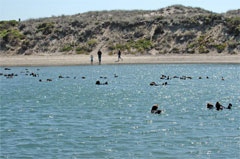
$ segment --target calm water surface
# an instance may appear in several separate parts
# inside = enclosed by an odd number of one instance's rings
[[[240,159],[240,65],[212,65],[208,64],[190,65],[178,65],[174,64],[158,65],[153,65],[119,65],[52,67],[12,67],[10,71],[0,67],[0,73],[14,73],[19,75],[11,79],[1,76],[0,77],[0,158],[7,158],[16,159],[20,158],[29,159],[43,158],[45,159],[60,158],[64,159],[69,158],[152,158],[193,158]],[[177,79],[167,80],[169,85],[165,86],[152,87],[148,84],[153,81],[160,84],[167,81],[160,79],[162,74],[170,76],[190,76],[194,79],[183,80]],[[215,104],[217,100],[226,107],[229,102],[233,104],[232,110],[218,111],[205,109],[208,102]],[[160,109],[165,111],[160,115],[151,114],[150,109],[153,104],[159,104]],[[26,76],[26,70],[37,73],[39,77]],[[108,85],[95,86],[97,80],[108,83]],[[58,79],[59,75],[71,77],[69,78]],[[53,82],[45,82],[49,77]],[[115,79],[114,74],[119,75]],[[222,76],[226,80],[221,80]],[[39,82],[40,78],[44,82]],[[100,76],[108,78],[100,78]],[[202,79],[198,79],[201,75]]]

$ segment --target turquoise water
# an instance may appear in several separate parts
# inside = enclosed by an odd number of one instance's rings
[[[42,158],[46,159],[59,158],[120,158],[194,158],[227,159],[225,158],[240,159],[240,65],[195,64],[179,65],[173,64],[161,65],[115,65],[56,67],[13,67],[7,70],[0,66],[0,73],[14,73],[19,75],[12,78],[0,77],[0,104],[1,108],[0,115],[0,146],[0,158],[17,158],[31,159]],[[173,79],[167,81],[169,85],[165,86],[151,87],[149,82],[163,83],[167,80],[159,80],[162,74],[170,76],[190,76],[194,79],[181,80]],[[207,102],[215,104],[217,100],[226,107],[229,102],[233,104],[232,110],[215,111],[206,109]],[[160,109],[165,111],[159,115],[149,113],[153,104],[159,104]],[[38,73],[39,77],[26,76],[26,69],[30,72]],[[97,80],[108,83],[108,85],[94,85]],[[71,77],[69,78],[58,79],[59,75]],[[47,83],[46,79],[53,79]],[[119,75],[116,79],[113,74]],[[199,79],[200,75],[204,79]],[[108,78],[100,78],[100,76]],[[225,80],[221,80],[223,76]]]

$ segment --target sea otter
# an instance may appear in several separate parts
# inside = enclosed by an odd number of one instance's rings
[[[209,109],[213,109],[213,105],[211,103],[207,103],[207,108]]]
[[[158,110],[158,104],[156,104],[152,106],[151,113],[157,114],[161,114],[162,110]]]

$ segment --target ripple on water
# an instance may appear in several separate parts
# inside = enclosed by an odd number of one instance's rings
[[[26,68],[15,67],[11,71],[20,75],[10,80],[0,76],[0,98],[1,109],[0,113],[1,127],[0,131],[1,137],[0,143],[1,149],[0,158],[37,158],[81,158],[228,158],[237,159],[240,155],[239,150],[240,142],[239,133],[240,107],[239,85],[240,74],[240,65],[111,65],[107,66],[82,66],[60,67],[40,67],[40,78],[27,77],[19,73]],[[169,85],[154,87],[149,86],[149,82],[163,83],[167,80],[159,80],[162,74],[172,76],[192,76],[191,80],[172,79],[167,81]],[[226,106],[230,103],[234,104],[232,110],[217,111],[213,110],[207,110],[206,106],[208,102],[215,104],[216,100]],[[162,115],[150,114],[152,104],[159,104],[159,109],[163,110]],[[97,80],[108,81],[109,85],[99,86],[94,85]],[[53,82],[39,82],[39,78],[44,79],[51,78]],[[70,78],[58,79],[59,75],[71,77]],[[209,79],[203,78],[198,80],[199,76],[205,77],[209,75]],[[36,68],[30,67],[27,69],[36,71]],[[100,76],[107,77],[107,79],[100,79]],[[118,74],[118,78],[114,78],[114,74]],[[226,80],[221,80],[222,75]],[[87,79],[81,79],[83,75]],[[0,72],[4,72],[2,67]]]

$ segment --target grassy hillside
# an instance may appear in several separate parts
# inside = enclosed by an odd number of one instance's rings
[[[240,10],[229,11],[224,14],[218,14],[198,8],[187,7],[176,5],[153,11],[146,11],[138,10],[128,11],[116,10],[112,11],[90,12],[75,15],[36,19],[32,19],[20,22],[14,21],[0,21],[0,54],[22,54],[53,53],[76,54],[88,54],[93,53],[101,48],[105,54],[113,55],[119,49],[128,54],[164,54],[168,53],[183,54],[205,54],[211,52],[238,54],[240,51]]]

